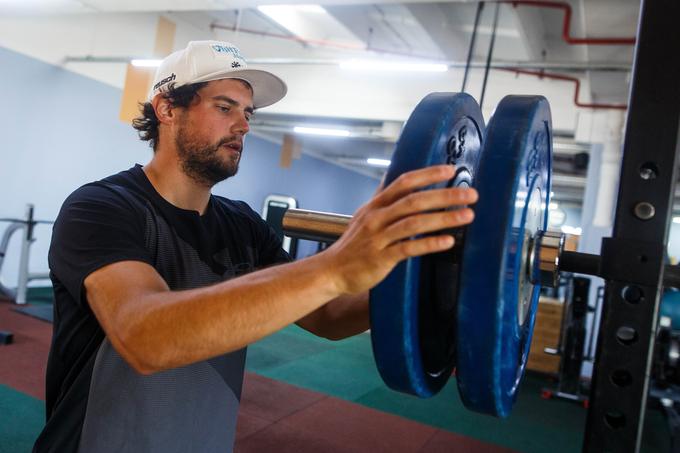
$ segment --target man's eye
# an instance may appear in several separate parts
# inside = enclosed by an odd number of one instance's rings
[[[224,112],[227,112],[231,109],[227,106],[218,106],[218,109]]]

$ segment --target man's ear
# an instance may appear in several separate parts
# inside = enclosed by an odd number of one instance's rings
[[[168,125],[174,122],[176,118],[177,114],[176,109],[172,106],[170,102],[165,96],[159,95],[154,98],[152,102],[153,107],[157,117],[160,123]]]

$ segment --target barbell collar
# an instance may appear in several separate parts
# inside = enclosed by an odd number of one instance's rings
[[[567,251],[563,251],[561,255],[561,260],[560,271],[579,273],[594,276],[603,277],[601,267],[601,255]],[[680,266],[666,264],[663,270],[663,287],[672,288],[680,289]]]
[[[353,216],[318,211],[314,211],[299,209],[288,209],[285,213],[283,218],[282,227],[284,234],[289,237],[314,241],[329,243],[336,241],[344,232]]]
[[[600,267],[601,259],[600,255],[568,251],[564,251],[561,255],[561,271],[585,274],[595,276],[601,276],[601,271]]]

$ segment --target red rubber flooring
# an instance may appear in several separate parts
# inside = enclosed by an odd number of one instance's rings
[[[8,346],[0,346],[0,382],[10,387],[44,401],[45,395],[45,373],[47,358],[51,341],[52,324],[13,311],[14,304],[6,301],[0,301],[0,330],[13,332],[14,342]]]
[[[247,372],[238,423],[235,453],[287,452],[304,453],[362,453],[412,453],[458,452],[503,453],[510,450],[435,428],[397,416]],[[11,311],[12,303],[0,302],[0,330],[10,330],[14,335],[14,344],[0,347],[0,383],[39,399],[44,399],[44,380],[45,366],[51,338],[51,324]]]
[[[247,372],[237,431],[236,452],[244,453],[267,452],[369,452],[402,453],[468,452],[499,453],[512,451],[469,438],[444,431],[419,423],[339,399],[303,389]]]

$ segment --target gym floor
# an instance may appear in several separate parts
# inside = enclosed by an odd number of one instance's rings
[[[546,377],[531,374],[523,381],[519,399],[511,416],[505,421],[473,413],[462,408],[453,379],[440,394],[427,401],[394,392],[386,388],[380,379],[372,359],[370,341],[367,334],[338,342],[322,341],[293,325],[249,347],[246,375],[237,432],[236,452],[388,452],[392,453],[475,452],[494,453],[511,452],[544,453],[548,448],[554,453],[581,451],[586,411],[582,406],[565,401],[540,399],[541,389],[552,384]],[[4,415],[0,428],[0,453],[28,453],[44,422],[44,373],[51,335],[51,324],[16,312],[12,303],[0,301],[0,329],[14,332],[14,343],[0,348],[0,412]],[[670,451],[666,423],[660,413],[649,410],[641,451],[646,453]],[[33,305],[45,304],[35,299],[39,291],[33,291]]]

